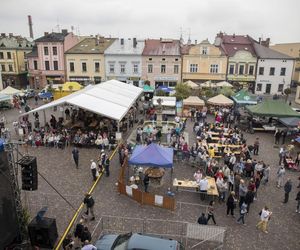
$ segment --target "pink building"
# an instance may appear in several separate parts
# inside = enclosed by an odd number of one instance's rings
[[[150,85],[157,87],[162,85],[174,88],[176,84],[180,82],[181,78],[181,63],[180,44],[180,40],[164,39],[149,39],[145,41],[145,46],[142,55],[142,79],[150,81]]]
[[[45,35],[35,40],[36,45],[32,52],[27,55],[28,61],[28,68],[29,72],[28,76],[30,85],[33,88],[42,88],[49,84],[56,84],[63,83],[66,78],[65,63],[64,52],[66,51],[78,43],[79,41],[78,37],[71,33],[63,29],[61,33],[45,33]]]

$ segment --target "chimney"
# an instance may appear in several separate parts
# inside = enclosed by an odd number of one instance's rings
[[[99,45],[100,41],[99,35],[96,35],[96,45]]]
[[[49,33],[48,32],[44,32],[44,36],[47,36]]]
[[[197,45],[197,40],[195,40],[195,45]]]
[[[1,33],[1,37],[6,37],[6,33]]]
[[[120,40],[120,44],[123,45],[124,45],[124,38],[121,38]]]
[[[223,38],[223,32],[221,30],[217,35],[217,37]]]
[[[9,36],[10,38],[13,37],[13,33],[9,33]]]
[[[62,29],[61,33],[62,31],[62,34],[67,35],[68,34],[68,30],[66,29]]]
[[[270,43],[270,38],[265,39],[267,40],[261,40],[260,44],[266,47],[269,47]]]
[[[259,38],[259,44],[261,44],[261,38]]]
[[[235,38],[235,33],[233,33],[233,38]]]
[[[135,38],[133,38],[133,48],[136,48],[137,44],[137,39]]]
[[[30,38],[34,39],[32,38],[34,38],[33,34],[33,30],[32,26],[33,26],[31,15],[28,15],[28,19],[29,31]]]

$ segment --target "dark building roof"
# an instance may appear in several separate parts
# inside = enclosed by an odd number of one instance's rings
[[[180,56],[180,42],[179,40],[165,39],[148,39],[146,40],[145,41],[145,46],[142,55],[151,56]]]
[[[31,50],[33,46],[33,42],[32,42],[25,38],[20,36],[1,36],[0,39],[0,49],[10,49]]]
[[[272,59],[287,59],[292,60],[295,59],[285,54],[281,53],[269,48],[262,45],[258,43],[253,43],[254,48],[256,53],[259,58]]]
[[[93,37],[89,37],[91,38],[86,38],[82,41],[64,53],[67,54],[103,54],[106,49],[113,43],[115,39],[110,38],[98,37],[100,38]]]
[[[62,33],[57,33],[54,32],[47,34],[35,40],[35,42],[63,42],[65,38],[69,33],[66,32]]]
[[[38,57],[38,52],[37,47],[38,46],[34,45],[31,52],[26,54],[27,59],[29,57]]]

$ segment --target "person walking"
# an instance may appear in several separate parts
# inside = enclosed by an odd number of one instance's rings
[[[96,248],[93,244],[91,244],[89,240],[85,240],[87,241],[84,241],[83,248],[82,246],[81,250],[97,250],[97,246]]]
[[[110,161],[108,155],[106,155],[106,158],[104,162],[104,165],[106,177],[109,177],[110,173],[109,166],[110,168]]]
[[[93,160],[91,160],[91,166],[90,167],[93,179],[95,182],[97,179],[97,165],[95,161]]]
[[[204,213],[202,213],[202,215],[198,218],[197,222],[199,223],[197,224],[203,225],[207,225],[207,219]]]
[[[208,210],[207,225],[209,221],[211,218],[216,226],[216,223],[214,215],[214,206],[215,202],[214,201],[210,201],[208,209]]]
[[[285,194],[283,203],[287,203],[289,199],[289,193],[291,192],[292,188],[292,182],[290,178],[289,178],[285,184],[284,187]]]
[[[265,185],[268,183],[270,174],[270,166],[269,164],[264,168],[263,173],[262,184]]]
[[[95,203],[93,197],[88,193],[86,193],[84,200],[85,201],[83,201],[86,206],[86,211],[85,213],[88,217],[89,213],[92,215],[91,221],[95,220],[94,209],[94,205]],[[84,242],[83,240],[82,242]]]
[[[81,242],[83,243],[87,241],[90,242],[91,240],[91,234],[88,228],[88,227],[85,226],[82,234]]]
[[[230,193],[230,194],[227,200],[227,204],[226,202],[227,208],[227,216],[229,216],[229,212],[230,212],[232,217],[236,217],[234,215],[234,210],[236,207],[236,203],[235,192],[233,191],[231,192]]]
[[[281,165],[277,172],[277,187],[279,188],[283,186],[283,184],[285,173],[285,169],[283,164],[281,164]]]
[[[144,185],[144,188],[145,192],[148,192],[148,188],[149,184],[150,181],[149,176],[147,173],[144,177],[143,181]]]
[[[248,190],[245,197],[245,202],[247,206],[247,213],[249,213],[250,209],[251,202],[252,204],[254,200],[254,192],[250,190]]]
[[[77,147],[73,147],[75,148],[72,150],[72,156],[75,163],[77,170],[79,167],[79,149],[78,151]]]
[[[297,214],[297,212],[300,213],[300,208],[299,210],[300,206],[300,190],[297,194],[295,201],[296,200],[297,201],[297,205],[296,212]]]
[[[260,142],[259,143],[259,138],[257,137],[254,143],[254,147],[253,152],[254,155],[258,155],[259,150],[259,146]]]
[[[274,135],[275,139],[275,144],[279,144],[280,139],[281,135],[281,131],[277,128]]]
[[[266,205],[261,211],[260,214],[260,220],[256,226],[257,228],[261,230],[265,233],[268,233],[267,228],[268,222],[272,214],[272,213]]]
[[[241,220],[244,226],[245,224],[246,226],[244,219],[245,215],[247,212],[247,205],[244,201],[242,205],[240,208],[240,216],[237,221],[238,224]]]
[[[83,226],[84,220],[82,219],[81,218],[78,224],[77,224],[75,228],[74,234],[75,240],[76,238],[78,242],[79,240],[80,242],[84,228],[84,224]]]

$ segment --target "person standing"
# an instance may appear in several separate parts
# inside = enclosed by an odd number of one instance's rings
[[[296,200],[297,201],[297,205],[296,212],[297,214],[297,212],[300,213],[300,208],[299,210],[300,206],[300,190],[297,194],[295,201]]]
[[[283,163],[278,170],[277,173],[277,187],[279,188],[283,186],[283,184],[285,173],[285,169]]]
[[[83,203],[86,205],[86,210],[85,214],[88,216],[90,212],[92,216],[91,220],[93,220],[91,221],[95,220],[94,209],[94,205],[95,203],[93,197],[88,193],[86,193]],[[84,241],[85,240],[81,241],[84,242]]]
[[[199,185],[200,193],[200,197],[202,201],[205,200],[205,197],[207,193],[208,187],[208,181],[206,177],[204,177],[200,180]]]
[[[97,179],[97,165],[95,161],[93,160],[91,160],[91,166],[90,167],[93,179],[95,182]]]
[[[229,212],[230,212],[232,217],[236,217],[234,215],[234,210],[236,206],[236,202],[235,193],[236,192],[232,191],[229,196],[227,200],[227,204],[226,202],[227,208],[227,216],[229,216]]]
[[[82,234],[81,242],[84,243],[87,241],[90,242],[91,240],[91,234],[88,228],[88,227],[85,226]]]
[[[245,202],[247,206],[247,213],[249,213],[250,209],[250,205],[253,203],[254,199],[254,192],[250,190],[248,190],[248,192],[246,194],[245,198]]]
[[[106,154],[106,158],[104,164],[105,171],[106,177],[109,177],[110,173],[109,166],[110,168],[110,161],[108,156]]]
[[[263,173],[262,184],[265,185],[266,185],[269,180],[270,172],[270,166],[269,164],[264,168]]]
[[[200,217],[199,217],[197,221],[199,223],[197,224],[203,225],[207,225],[207,219],[204,213],[202,213]]]
[[[241,220],[244,226],[245,224],[246,226],[244,219],[245,215],[247,212],[247,205],[244,201],[242,205],[240,208],[240,216],[237,221],[239,223]]]
[[[214,215],[214,206],[215,202],[214,201],[210,201],[208,209],[208,213],[207,222],[208,223],[211,218],[216,226],[216,223]]]
[[[287,130],[285,129],[281,132],[282,136],[282,145],[285,144],[285,140],[287,135]]]
[[[75,228],[74,235],[75,239],[80,240],[81,240],[82,234],[84,229],[84,225],[83,224],[84,220],[82,219],[81,218],[78,224],[77,224]]]
[[[289,193],[291,192],[292,188],[292,183],[290,177],[285,184],[284,187],[285,194],[283,203],[287,203],[289,199]]]
[[[257,137],[254,143],[254,148],[253,153],[254,155],[258,155],[259,150],[259,146],[260,142],[259,143],[259,138]]]
[[[268,222],[272,213],[266,205],[261,211],[260,216],[260,220],[256,226],[257,228],[262,230],[264,233],[268,233],[267,228]]]
[[[74,160],[77,170],[79,167],[79,149],[78,151],[77,147],[73,147],[75,148],[72,150],[73,161]]]
[[[247,194],[247,188],[244,182],[244,180],[240,180],[239,191],[239,207],[241,207],[242,203],[245,202],[246,192]]]
[[[274,135],[275,139],[275,144],[279,144],[280,139],[281,135],[281,131],[278,129],[277,128]]]
[[[81,250],[97,250],[97,246],[96,248],[93,244],[91,244],[89,240],[86,240],[84,243],[83,248],[82,246]]]
[[[144,185],[144,188],[145,192],[148,192],[148,188],[149,184],[150,181],[149,176],[147,173],[144,177],[143,181]]]

